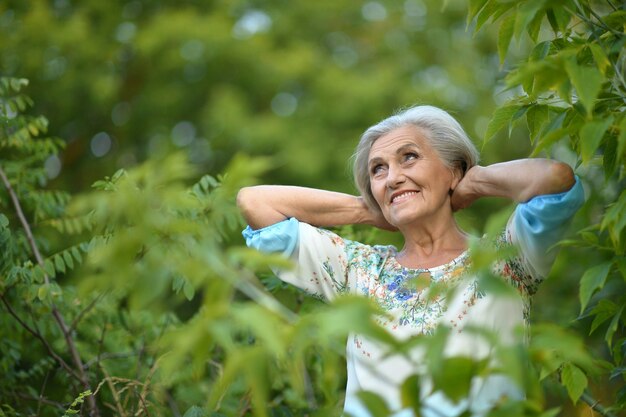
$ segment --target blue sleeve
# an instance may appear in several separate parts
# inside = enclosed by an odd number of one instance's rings
[[[280,222],[261,229],[255,230],[248,226],[243,230],[242,234],[245,239],[247,246],[258,250],[262,252],[273,253],[279,252],[288,257],[292,255],[299,239],[299,224],[298,220],[294,218],[290,218]]]
[[[525,203],[519,204],[516,209],[513,220],[516,240],[527,258],[539,274],[545,276],[549,271],[555,254],[548,255],[548,250],[562,238],[571,219],[584,202],[584,193],[580,179],[576,176],[576,181],[570,190],[563,193],[537,196]]]
[[[351,287],[348,278],[348,261],[346,255],[346,241],[339,236],[332,232],[309,225],[294,218],[291,218],[258,230],[254,230],[248,226],[242,233],[248,246],[263,252],[279,253],[293,261],[293,268],[271,267],[278,278],[299,288],[317,297],[328,300],[332,299],[339,294],[349,291]]]

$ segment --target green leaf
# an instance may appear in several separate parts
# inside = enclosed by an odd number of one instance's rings
[[[624,26],[626,23],[626,10],[617,10],[604,17],[604,22],[615,30],[622,31],[624,30]]]
[[[623,258],[616,260],[617,269],[618,269],[624,281],[626,282],[626,259]]]
[[[192,406],[187,410],[183,416],[184,417],[206,417],[206,412],[200,407],[196,406]]]
[[[512,118],[522,106],[517,104],[510,104],[499,108],[495,110],[494,114],[492,118],[488,124],[484,139],[484,142],[487,142],[493,138],[498,131],[499,131],[510,122]]]
[[[19,109],[17,103],[13,101],[8,101],[7,104],[11,112],[16,113],[20,110]]]
[[[601,223],[601,230],[608,230],[610,236],[615,245],[619,245],[620,241],[622,238],[622,231],[626,226],[626,218],[623,214],[626,210],[626,190],[621,192],[621,193],[616,202],[611,204],[605,213]]]
[[[542,413],[539,417],[556,417],[560,414],[561,410],[560,406],[555,408],[553,408]]]
[[[608,182],[613,175],[615,174],[617,166],[617,147],[618,145],[616,136],[610,135],[604,143],[604,148],[602,152],[603,157],[602,157],[605,179]]]
[[[501,65],[504,63],[506,56],[513,34],[516,16],[516,13],[511,13],[503,19],[500,25],[498,36],[498,42],[497,46]]]
[[[588,45],[591,51],[597,66],[600,72],[604,75],[606,75],[606,71],[611,65],[609,60],[606,54],[601,46],[597,44],[593,43]]]
[[[16,92],[19,92],[21,89],[29,84],[29,82],[27,79],[19,78],[10,78],[9,80],[11,88]]]
[[[580,335],[569,332],[559,326],[544,324],[538,324],[533,327],[533,335],[531,339],[530,348],[534,355],[539,356],[543,363],[542,365],[554,369],[554,365],[559,366],[564,362],[569,361],[575,363],[585,369],[589,369],[595,366],[593,360],[584,344]]]
[[[361,401],[370,412],[373,417],[388,417],[391,413],[384,399],[380,396],[375,393],[368,391],[360,391],[357,395]]]
[[[500,234],[505,227],[512,214],[516,207],[512,204],[510,204],[497,211],[490,213],[488,218],[484,227],[484,233],[495,238],[496,236]]]
[[[587,244],[591,246],[598,246],[599,242],[599,238],[596,232],[586,231],[582,231],[579,233],[583,241]]]
[[[615,315],[614,315],[612,320],[608,327],[605,337],[605,340],[610,348],[612,344],[612,339],[614,335],[618,328],[625,306],[623,304]]]
[[[519,292],[511,285],[503,280],[501,276],[493,274],[487,271],[483,271],[479,276],[478,285],[478,289],[483,293],[498,296],[496,297],[502,298],[506,297],[514,299],[519,296]],[[499,251],[496,255],[500,260],[504,254]],[[510,253],[514,251],[506,251]]]
[[[605,322],[610,318],[614,316],[618,309],[617,305],[613,302],[609,300],[603,299],[598,302],[598,303],[592,310],[590,314],[595,316],[590,329],[589,334],[591,335],[601,324]]]
[[[584,164],[588,164],[592,159],[596,151],[599,146],[606,131],[613,122],[613,116],[610,116],[602,120],[596,120],[586,123],[581,129],[579,134],[580,140],[580,147],[582,160]]]
[[[183,288],[183,293],[187,300],[191,301],[192,300],[195,293],[195,290],[192,284],[187,280],[185,280]]]
[[[531,1],[524,2],[518,10],[518,15],[515,23],[514,30],[514,34],[517,40],[519,41],[524,30],[535,17],[541,9],[543,5],[541,1]]]
[[[623,117],[619,125],[619,131],[617,151],[617,159],[618,161],[626,158],[625,151],[626,153],[626,117]]]
[[[580,368],[568,362],[564,364],[561,375],[562,383],[566,388],[570,398],[575,405],[587,386],[588,382],[587,378]]]
[[[596,67],[585,66],[581,66],[572,59],[568,59],[565,64],[565,68],[569,76],[572,83],[576,89],[580,101],[583,105],[588,115],[590,115],[594,107],[595,101],[600,91],[604,78]]]
[[[529,56],[529,60],[534,61],[538,61],[542,60],[547,57],[551,49],[552,42],[548,41],[543,41],[534,46]]]
[[[42,282],[44,281],[45,273],[44,269],[39,265],[35,265],[32,271],[35,282]]]
[[[75,259],[78,263],[82,263],[82,256],[78,248],[77,247],[73,247],[71,250],[71,252]]]
[[[74,263],[72,258],[69,252],[68,251],[64,251],[66,252],[63,252],[63,257],[64,261],[68,268],[73,269],[74,267]]]
[[[484,7],[480,12],[477,17],[476,22],[476,31],[479,31],[482,26],[488,21],[490,17],[497,13],[498,10],[501,6],[497,1],[493,0],[489,0]]]
[[[529,23],[526,28],[527,33],[533,42],[537,42],[538,35],[543,21],[544,15],[543,13],[537,13],[534,17]]]
[[[552,8],[552,10],[556,19],[557,25],[561,32],[567,33],[568,27],[572,19],[573,14],[568,10],[566,8],[559,5],[559,6]]]
[[[44,262],[44,270],[48,276],[53,277],[57,274],[56,273],[53,262],[49,259],[46,259]]]
[[[39,300],[43,301],[47,298],[49,293],[50,287],[48,284],[44,284],[40,286],[38,290],[37,296]]]
[[[444,393],[452,402],[457,403],[468,395],[471,384],[471,380],[478,370],[478,365],[473,358],[456,356],[458,357],[453,357],[443,358],[439,371],[433,374],[434,389],[438,390],[442,390]]]
[[[600,289],[603,287],[612,265],[612,262],[607,262],[594,266],[586,271],[580,281],[579,297],[581,306],[581,313],[584,311],[591,297],[595,291]]]
[[[532,158],[538,156],[541,151],[552,146],[564,137],[568,133],[567,129],[561,128],[551,131],[546,135],[541,138],[537,143],[537,145],[531,154]]]
[[[27,126],[28,129],[32,136],[38,136],[39,134],[39,130],[35,124],[31,123],[30,122]]]
[[[9,221],[7,217],[4,215],[0,213],[0,227],[5,228],[9,225]]]
[[[403,382],[400,391],[402,407],[409,408],[414,411],[416,415],[420,415],[420,383],[418,375],[411,375]]]
[[[18,110],[22,112],[26,110],[28,106],[28,101],[23,97],[25,96],[17,96],[14,98],[16,105],[17,103]]]
[[[467,25],[469,26],[470,23],[476,16],[484,6],[487,1],[489,0],[469,0],[468,12],[467,19]]]
[[[562,127],[563,123],[567,116],[567,112],[561,112],[556,117],[552,119],[542,131],[541,136],[535,148],[532,153],[532,156],[536,156],[540,151],[551,146],[559,140],[568,133],[566,129]]]
[[[66,272],[66,266],[62,258],[58,253],[54,258],[55,267],[57,271],[64,273]]]
[[[549,113],[548,106],[544,105],[536,105],[529,108],[526,114],[526,119],[529,130],[531,143],[533,143],[545,125],[549,117]]]
[[[571,104],[572,102],[572,84],[569,78],[564,76],[560,76],[558,80],[556,85],[556,89],[558,94],[566,103]]]

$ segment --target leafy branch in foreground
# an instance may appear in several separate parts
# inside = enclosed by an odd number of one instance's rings
[[[2,125],[0,132],[0,147],[8,157],[0,162],[0,178],[12,204],[12,210],[21,227],[17,234],[24,233],[27,242],[16,240],[14,248],[10,246],[11,240],[6,240],[7,245],[4,252],[2,274],[7,279],[3,279],[0,297],[6,309],[21,327],[39,340],[58,364],[86,390],[90,390],[90,383],[85,371],[74,337],[54,299],[45,295],[53,284],[49,276],[49,270],[39,248],[39,243],[34,236],[20,199],[29,199],[30,209],[37,212],[42,216],[51,216],[59,210],[55,207],[51,211],[47,201],[37,199],[37,187],[45,184],[45,173],[40,168],[47,157],[58,152],[63,143],[53,139],[35,139],[38,134],[46,132],[47,122],[43,117],[33,118],[19,114],[33,103],[19,91],[28,84],[26,80],[2,78],[0,82],[0,121]],[[11,306],[15,301],[10,293],[13,288],[19,285],[19,280],[32,282],[31,290],[36,289],[40,299],[46,304],[65,342],[71,362],[71,366],[54,351],[51,345],[37,328],[36,322],[30,327]],[[93,397],[87,397],[91,415],[98,416],[99,412]],[[29,261],[28,252],[34,256],[35,266]],[[5,216],[3,225],[8,231],[9,221]]]
[[[581,277],[579,281],[580,314],[577,325],[585,324],[590,335],[604,326],[604,343],[610,353],[607,359],[611,361],[602,372],[605,386],[611,381],[616,398],[610,407],[602,407],[584,390],[588,383],[586,375],[567,365],[561,370],[561,381],[573,402],[580,399],[602,414],[608,416],[615,410],[623,410],[626,406],[625,360],[626,292],[626,194],[624,190],[626,169],[626,11],[623,4],[615,4],[611,1],[569,0],[558,2],[543,0],[527,0],[515,2],[502,2],[490,0],[470,0],[468,22],[475,22],[477,31],[488,22],[499,23],[498,51],[502,64],[506,62],[511,41],[527,35],[534,46],[529,58],[509,71],[505,81],[508,88],[522,93],[496,110],[488,126],[484,140],[489,141],[502,129],[508,127],[508,131],[525,119],[534,149],[532,155],[557,152],[567,149],[575,156],[574,162],[588,192],[588,203],[583,210],[584,222],[579,223],[578,239],[566,241],[562,244],[581,251],[586,254],[580,258]]]

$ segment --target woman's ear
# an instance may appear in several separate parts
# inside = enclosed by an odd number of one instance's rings
[[[450,192],[454,191],[462,179],[463,177],[464,171],[462,168],[460,163],[456,163],[454,167],[451,170],[453,176],[450,187]]]

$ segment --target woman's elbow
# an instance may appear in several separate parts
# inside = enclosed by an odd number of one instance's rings
[[[554,161],[551,167],[551,176],[554,189],[554,193],[558,193],[567,191],[572,188],[576,181],[573,169],[567,164],[559,161]]]
[[[287,218],[283,214],[276,209],[277,201],[273,193],[274,188],[271,186],[259,185],[257,186],[244,187],[239,190],[236,199],[236,203],[242,215],[248,224],[255,229],[259,229],[279,222]]]
[[[255,192],[254,187],[244,187],[239,190],[236,198],[236,202],[237,206],[242,214],[246,220],[249,220],[250,213],[252,212],[252,207],[254,206]]]

